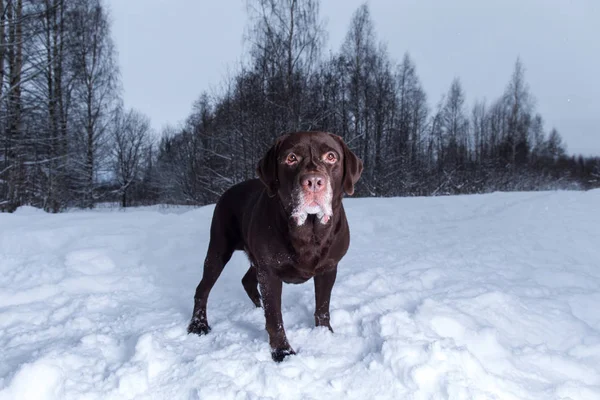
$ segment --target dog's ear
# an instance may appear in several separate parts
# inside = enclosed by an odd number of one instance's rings
[[[350,150],[341,137],[337,135],[333,135],[342,147],[343,151],[344,172],[343,175],[343,188],[345,193],[352,196],[354,192],[354,187],[361,175],[363,170],[363,162]]]
[[[267,193],[269,197],[274,197],[277,192],[279,184],[278,177],[278,154],[280,145],[285,136],[279,137],[259,162],[256,169],[256,172],[259,178],[267,188]]]

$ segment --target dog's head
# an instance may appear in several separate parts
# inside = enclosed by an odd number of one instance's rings
[[[274,145],[268,151],[258,165],[257,172],[260,179],[265,185],[269,196],[279,196],[285,206],[298,225],[303,225],[309,214],[316,214],[322,224],[326,224],[333,214],[333,204],[345,193],[351,196],[354,192],[354,186],[358,180],[363,170],[363,163],[348,147],[339,136],[324,132],[299,132],[285,135],[277,139]]]

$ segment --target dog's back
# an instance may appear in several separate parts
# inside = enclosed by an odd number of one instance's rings
[[[216,204],[211,225],[211,241],[225,239],[229,242],[227,247],[232,247],[236,250],[244,250],[244,219],[251,215],[256,204],[264,191],[264,186],[259,179],[252,179],[237,184],[225,191]]]

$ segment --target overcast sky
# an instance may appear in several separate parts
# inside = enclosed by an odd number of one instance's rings
[[[555,125],[566,141],[569,152],[600,155],[600,0],[369,0],[369,5],[378,38],[386,42],[391,56],[399,61],[407,50],[412,56],[432,107],[448,89],[453,78],[460,77],[469,103],[478,98],[493,101],[502,93],[510,77],[516,58],[520,56],[526,68],[526,78],[535,97],[538,111],[544,116],[547,131]],[[205,90],[216,90],[228,71],[235,70],[244,53],[243,34],[246,25],[245,0],[108,0],[113,23],[113,35],[117,46],[126,106],[136,108],[149,116],[155,129],[184,120],[190,112],[193,101]],[[328,47],[338,51],[347,30],[353,12],[364,1],[356,0],[321,0],[321,12],[329,34]]]

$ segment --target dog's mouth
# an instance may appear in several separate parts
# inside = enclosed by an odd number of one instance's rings
[[[294,199],[295,205],[292,216],[298,226],[302,226],[306,222],[308,215],[316,215],[321,224],[327,224],[332,216],[332,190],[330,185],[328,182],[325,189],[319,192],[314,192],[303,190],[301,188],[295,191]]]

